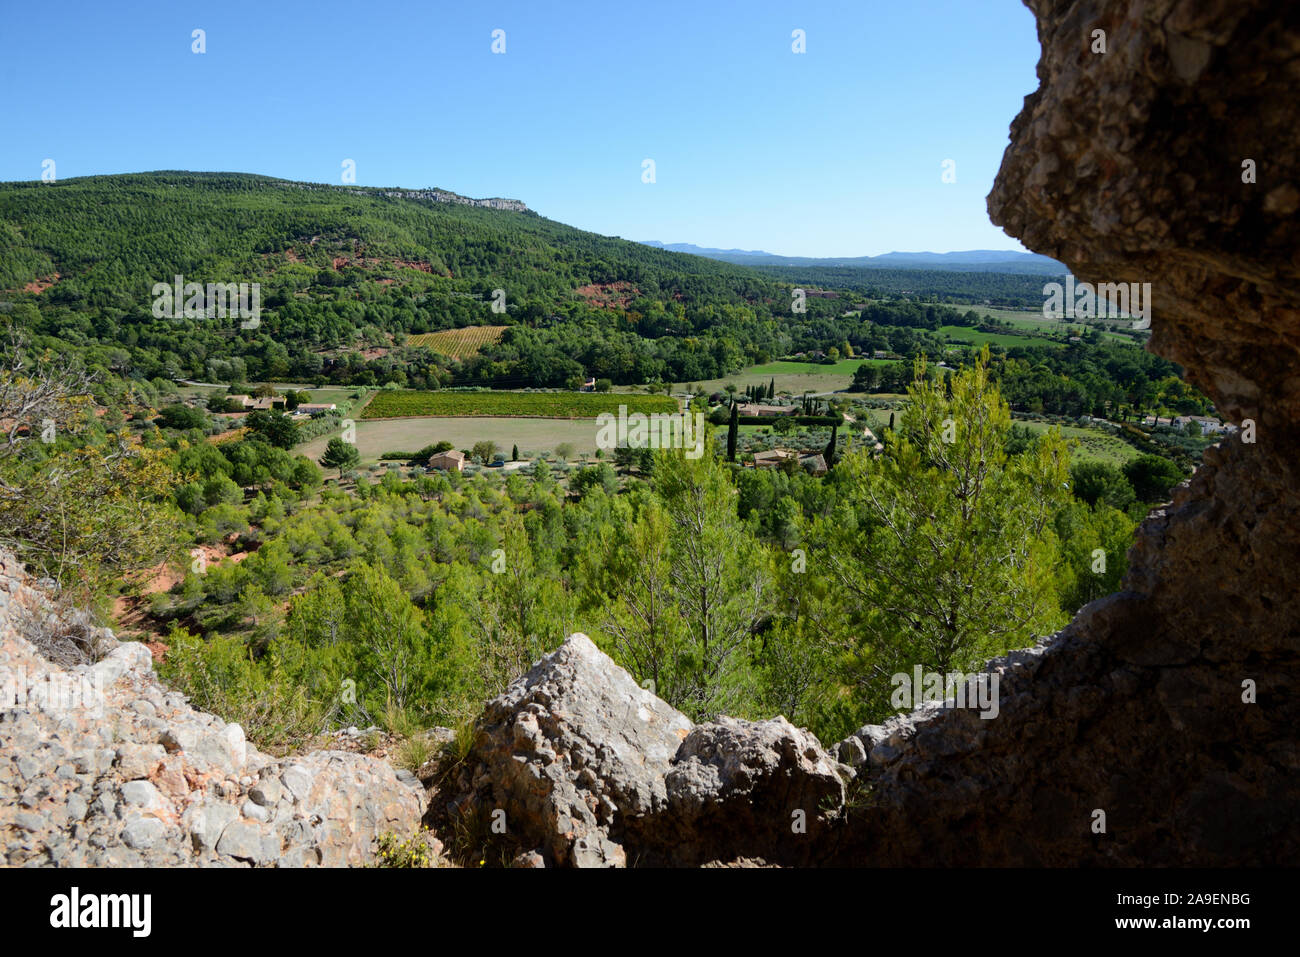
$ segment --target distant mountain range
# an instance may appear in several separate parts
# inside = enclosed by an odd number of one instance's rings
[[[748,266],[836,267],[944,270],[1054,275],[1069,272],[1063,264],[1042,255],[1009,250],[974,250],[943,253],[925,252],[895,252],[874,256],[835,258],[789,257],[758,250],[722,249],[703,247],[685,243],[668,244],[653,241],[642,241],[643,245]]]

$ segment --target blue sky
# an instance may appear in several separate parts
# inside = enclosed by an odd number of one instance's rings
[[[38,179],[44,158],[55,159],[58,177],[162,169],[242,171],[339,184],[343,159],[355,160],[358,185],[441,186],[467,195],[516,197],[547,217],[607,235],[812,256],[872,255],[893,250],[1019,249],[1019,245],[987,221],[985,200],[1024,96],[1035,89],[1038,50],[1032,14],[1017,0],[857,0],[853,2],[741,0],[550,2],[223,2],[74,0],[54,6],[9,4],[0,40],[1,180]],[[195,28],[206,30],[206,54],[191,52]],[[505,30],[506,53],[491,53],[494,29]],[[806,34],[806,54],[790,50],[795,28]],[[655,161],[656,183],[642,183],[642,163]],[[956,183],[941,182],[946,159],[954,160]]]

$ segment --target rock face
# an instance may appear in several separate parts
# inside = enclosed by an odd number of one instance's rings
[[[524,850],[515,857],[519,865],[602,866],[698,864],[757,851],[784,861],[808,861],[810,848],[843,806],[844,788],[835,764],[812,735],[792,727],[783,717],[755,724],[728,718],[698,726],[637,683],[584,635],[575,634],[487,705],[463,773],[442,813],[450,817],[478,815],[480,825]]]
[[[387,830],[405,836],[415,831],[424,808],[423,792],[409,774],[404,784],[386,763],[351,753],[326,751],[275,761],[246,742],[241,727],[189,708],[183,696],[161,686],[153,672],[150,651],[141,643],[117,643],[110,633],[69,618],[23,581],[13,557],[0,554],[0,841],[0,855],[6,865],[111,866],[343,866],[369,863],[375,839]],[[61,633],[89,636],[91,662],[60,666],[38,651],[28,636],[68,650]]]

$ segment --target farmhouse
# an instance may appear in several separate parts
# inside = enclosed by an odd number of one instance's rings
[[[795,460],[803,468],[818,476],[826,474],[828,467],[823,454],[819,453],[800,453],[792,450],[780,449],[755,452],[752,468],[775,468],[785,461]]]
[[[336,411],[337,407],[336,403],[303,403],[297,406],[296,411],[301,414],[310,415],[317,413]]]
[[[228,396],[228,400],[241,404],[246,411],[257,410],[268,411],[284,405],[286,401],[285,397],[281,396],[254,398],[248,395],[241,394]]]
[[[454,470],[459,472],[463,470],[466,456],[460,451],[452,450],[432,455],[429,460],[428,468],[432,470],[437,469],[448,471]]]
[[[813,475],[818,476],[825,475],[828,469],[824,456],[817,452],[816,454],[800,456],[799,461],[800,466],[810,471]]]
[[[798,410],[798,406],[788,405],[765,405],[754,403],[743,403],[738,406],[738,416],[774,416],[795,414]]]
[[[778,449],[756,452],[754,456],[754,468],[775,468],[784,460],[798,457],[796,453],[790,450]]]

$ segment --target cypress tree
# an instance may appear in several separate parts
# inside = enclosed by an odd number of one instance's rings
[[[727,449],[727,458],[730,463],[735,461],[738,432],[738,406],[733,402],[731,409],[731,414],[728,428]]]

